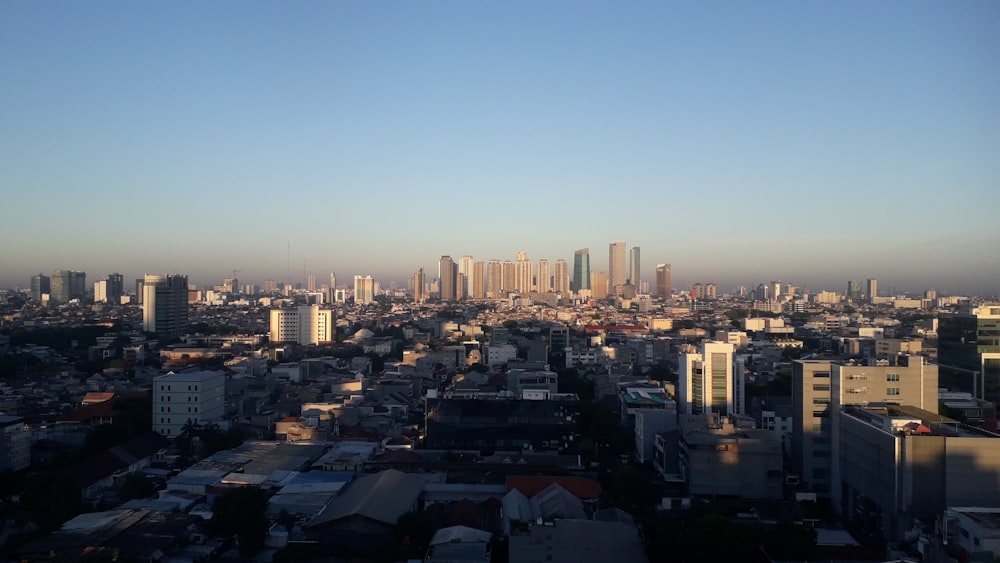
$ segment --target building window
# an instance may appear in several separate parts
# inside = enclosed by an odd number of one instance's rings
[[[887,395],[890,396],[899,396],[900,394],[900,388],[896,387],[889,387],[891,388],[887,388]]]
[[[824,391],[829,392],[830,390],[830,385],[828,384],[814,384],[813,386],[813,390],[816,391]]]
[[[900,375],[897,373],[888,373],[886,377],[886,381],[888,381],[893,382],[900,381]]]

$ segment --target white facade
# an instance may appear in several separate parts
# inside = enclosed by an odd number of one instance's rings
[[[358,304],[370,303],[374,301],[375,290],[374,281],[370,275],[363,277],[357,274],[354,279],[354,301]]]
[[[270,314],[270,342],[293,342],[305,345],[314,345],[324,342],[329,342],[333,340],[335,325],[333,311],[329,309],[320,309],[317,304],[296,307],[295,309],[271,309]]]
[[[184,426],[189,420],[202,425],[223,420],[225,412],[225,376],[223,372],[202,371],[170,373],[153,379],[153,430],[168,438],[175,438],[181,434]]]
[[[733,361],[734,345],[725,342],[707,341],[702,343],[700,352],[680,355],[679,370],[678,406],[680,414],[695,414],[714,412],[723,415],[735,414],[734,397],[734,376]]]

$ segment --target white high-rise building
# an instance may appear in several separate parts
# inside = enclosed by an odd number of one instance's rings
[[[570,273],[568,263],[565,259],[559,259],[555,261],[554,268],[554,276],[553,283],[555,291],[564,295],[568,295],[570,291]]]
[[[107,280],[99,280],[94,283],[94,302],[99,303],[108,302],[107,287]]]
[[[611,291],[616,291],[618,286],[622,286],[626,284],[627,269],[626,268],[626,245],[625,241],[615,241],[609,244],[609,257],[608,284]]]
[[[364,304],[374,302],[375,288],[374,281],[370,275],[363,277],[357,274],[354,279],[354,302],[357,304]]]
[[[201,425],[223,421],[225,413],[225,376],[224,372],[208,371],[197,371],[193,372],[171,373],[153,378],[153,431],[172,439],[181,435],[185,424],[189,421]]]
[[[459,259],[458,266],[458,274],[463,277],[465,282],[463,286],[457,288],[457,299],[465,299],[473,296],[473,256],[469,255],[464,255]]]
[[[679,365],[680,371],[678,381],[678,409],[681,414],[698,414],[712,412],[725,416],[738,413],[734,403],[734,390],[737,386],[734,381],[733,358],[734,346],[729,343],[714,341],[702,342],[699,352],[693,353],[681,354]]]
[[[314,345],[324,342],[330,342],[334,340],[335,320],[332,309],[321,309],[317,304],[300,306],[290,309],[271,309],[270,314],[270,342],[292,342],[304,345]]]
[[[515,282],[514,290],[520,293],[524,293],[532,291],[532,287],[533,271],[532,264],[528,259],[526,253],[519,251],[515,265]]]
[[[161,340],[181,337],[188,326],[188,284],[186,275],[155,275],[145,274],[143,281],[142,291],[143,331],[155,333]]]
[[[552,292],[552,280],[549,260],[543,259],[538,261],[537,270],[537,276],[536,287],[538,292],[543,293]]]

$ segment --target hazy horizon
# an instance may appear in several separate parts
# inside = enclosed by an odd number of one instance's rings
[[[332,270],[348,285],[356,274],[402,283],[421,266],[433,278],[441,254],[513,261],[515,254],[572,262],[574,249],[590,247],[592,270],[607,271],[608,243],[617,239],[641,248],[642,278],[652,285],[656,263],[672,263],[674,287],[712,281],[725,291],[774,279],[843,293],[848,279],[877,278],[881,289],[1000,295],[1000,230],[994,216],[1000,197],[1000,80],[994,58],[1000,50],[1000,2],[675,3],[521,2],[488,3],[174,2],[13,2],[0,3],[0,186],[0,287],[26,287],[32,275],[66,268],[87,271],[88,285],[116,270],[131,280],[145,273],[183,273],[200,286],[219,283],[235,269],[248,284],[314,274],[322,285]]]

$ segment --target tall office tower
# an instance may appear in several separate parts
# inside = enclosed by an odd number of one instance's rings
[[[454,301],[457,297],[456,287],[457,277],[457,266],[451,257],[446,255],[441,257],[439,264],[439,280],[440,285],[439,292],[439,297],[441,301]]]
[[[115,304],[119,304],[124,293],[124,278],[122,274],[118,273],[112,273],[107,276],[107,300]]]
[[[469,255],[463,255],[458,262],[458,273],[464,276],[465,283],[463,287],[457,288],[457,293],[459,298],[463,299],[472,297],[473,291],[472,285],[473,279],[473,256]]]
[[[519,293],[526,293],[532,291],[532,278],[533,280],[532,264],[528,259],[526,253],[522,252],[518,252],[515,264],[515,291]]]
[[[85,278],[86,274],[84,272],[63,270],[54,272],[50,278],[50,303],[59,304],[67,303],[74,299],[81,299],[85,297],[86,293]]]
[[[155,333],[159,339],[164,340],[178,338],[183,335],[188,323],[188,281],[186,275],[154,275],[146,274],[143,280],[143,331]]]
[[[671,264],[658,264],[656,267],[656,292],[657,296],[666,299],[670,298],[672,294],[671,281]]]
[[[94,283],[93,292],[94,292],[93,299],[95,303],[104,303],[108,302],[107,287],[107,280],[99,280]]]
[[[860,302],[862,299],[862,283],[858,280],[848,280],[847,298],[856,303]]]
[[[307,275],[306,285],[307,291],[312,292],[316,291],[316,277],[313,275]]]
[[[877,280],[869,278],[867,281],[867,289],[866,298],[869,303],[873,303],[875,297],[877,297]]]
[[[941,367],[943,385],[949,388],[969,392],[975,397],[989,401],[995,405],[1000,404],[1000,303],[985,303],[977,307],[965,302],[957,313],[940,315],[938,321],[938,360]]]
[[[304,345],[313,345],[334,340],[335,322],[333,311],[329,309],[322,309],[316,304],[311,304],[289,309],[270,309],[270,342],[292,342]]]
[[[517,279],[515,263],[508,260],[502,263],[502,271],[501,292],[505,292],[516,291],[516,281]]]
[[[421,303],[426,300],[425,285],[426,282],[424,269],[421,268],[414,274],[412,282],[413,300],[416,303]]]
[[[50,277],[40,273],[37,275],[31,277],[31,296],[34,301],[42,301],[42,295],[47,295],[51,294],[51,290]]]
[[[712,412],[725,416],[738,412],[734,403],[734,377],[733,362],[734,346],[730,342],[706,341],[701,344],[700,352],[681,354],[679,364],[678,389],[678,409],[681,414],[698,414]]]
[[[553,286],[553,290],[566,296],[570,290],[570,276],[568,264],[564,259],[557,259],[554,265]]]
[[[487,294],[490,298],[495,299],[499,298],[502,294],[501,290],[503,281],[503,264],[498,260],[491,260],[487,265],[487,271],[486,288]]]
[[[366,304],[374,301],[375,289],[375,285],[374,281],[370,275],[366,276],[355,275],[354,280],[354,302],[357,304]]]
[[[268,294],[272,294],[277,292],[278,288],[276,280],[269,279],[264,281],[264,293]]]
[[[704,295],[706,299],[717,299],[717,286],[714,282],[710,282],[705,285],[705,295]]]
[[[783,282],[779,281],[772,280],[770,286],[770,298],[776,300],[780,298],[783,294],[782,290]]]
[[[485,266],[483,261],[478,261],[473,264],[473,268],[470,298],[478,300],[485,299],[486,295],[486,279],[484,275]]]
[[[334,272],[331,272],[329,278],[329,286],[328,291],[329,293],[327,301],[331,303],[335,302],[336,290],[336,276]]]
[[[578,292],[591,289],[590,284],[590,273],[589,248],[584,248],[575,251],[574,260],[573,273],[570,288],[573,292]]]
[[[856,365],[851,361],[815,360],[797,360],[793,362],[792,383],[792,463],[802,482],[806,483],[822,497],[829,497],[834,484],[834,465],[838,452],[838,418],[841,407],[874,403],[894,403],[914,406],[937,413],[938,407],[938,366],[925,364],[921,356],[898,356],[891,359],[897,365]]]
[[[172,372],[154,378],[152,388],[153,415],[152,430],[170,439],[182,435],[185,424],[189,421],[197,424],[221,422],[226,412],[225,390],[226,374],[221,371],[183,371],[179,373]],[[172,401],[175,396],[178,401]]]
[[[591,278],[590,285],[593,299],[598,300],[606,299],[609,293],[609,285],[608,278],[605,272],[591,272]]]
[[[552,292],[552,287],[551,274],[549,261],[545,259],[541,259],[537,264],[537,271],[536,290],[541,293]]]
[[[934,289],[929,289],[924,291],[924,299],[934,300],[937,299],[937,291]]]
[[[640,266],[640,248],[637,246],[631,248],[630,252],[629,273],[629,278],[627,283],[634,286],[638,289],[640,284],[641,277]]]
[[[612,292],[617,292],[617,287],[626,285],[626,278],[627,274],[626,265],[626,245],[625,241],[614,241],[609,244],[609,259],[608,282]]]

